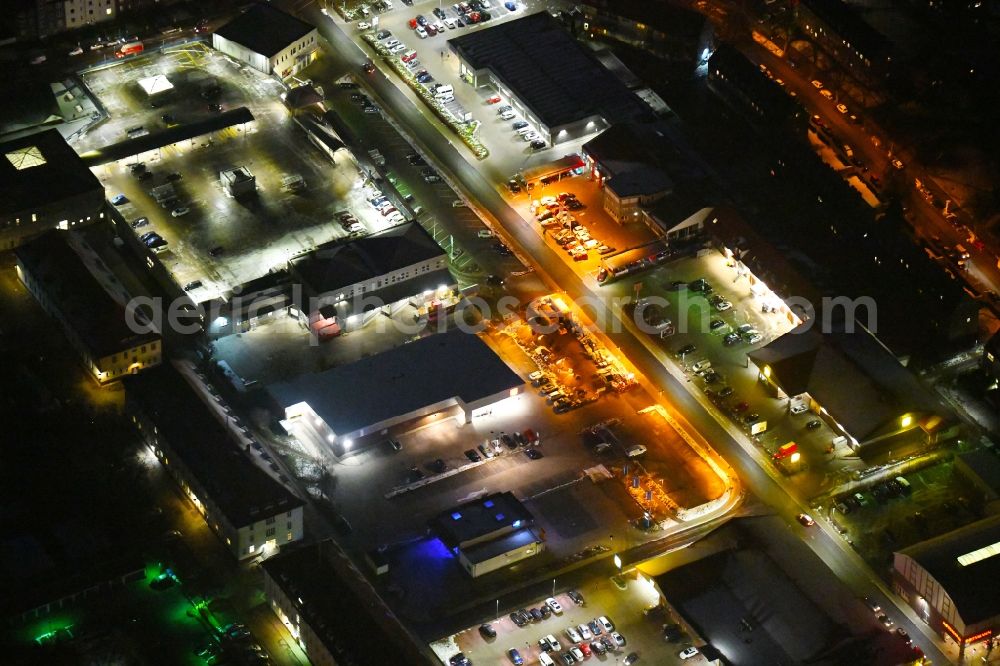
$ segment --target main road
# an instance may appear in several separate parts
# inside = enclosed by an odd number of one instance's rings
[[[437,163],[453,182],[461,186],[468,197],[497,221],[497,226],[520,255],[530,259],[543,278],[556,290],[562,290],[571,298],[596,304],[601,303],[598,286],[587,284],[529,225],[503,198],[495,187],[482,176],[473,158],[466,158],[438,128],[437,123],[430,121],[378,67],[372,76],[361,73],[361,64],[373,54],[365,51],[314,4],[299,12],[316,25],[330,46],[327,55],[339,68],[365,78],[365,85],[373,90],[409,134]],[[646,344],[624,327],[609,326],[605,334],[647,379],[669,398],[670,407],[684,416],[726,459],[738,472],[743,483],[760,499],[791,522],[804,507],[800,498],[794,497],[770,472],[770,466],[738,431],[725,427],[668,367],[662,352]],[[936,663],[951,662],[940,649],[936,637],[908,606],[899,604],[864,561],[822,520],[806,541],[837,577],[859,596],[872,596],[885,607],[898,606],[894,619],[915,637],[927,656]],[[606,307],[603,321],[612,322],[619,316]]]

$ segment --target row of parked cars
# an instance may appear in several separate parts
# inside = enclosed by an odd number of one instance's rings
[[[393,225],[399,224],[405,221],[405,217],[381,191],[375,188],[370,188],[367,194],[369,204],[389,223]],[[362,227],[359,231],[364,231]]]

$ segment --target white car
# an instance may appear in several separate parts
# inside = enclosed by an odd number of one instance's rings
[[[647,450],[645,446],[641,445],[636,445],[631,447],[626,450],[626,457],[632,458],[640,456],[646,453]]]
[[[448,17],[443,20],[443,21],[445,25],[448,29],[454,29],[456,26],[455,19],[451,18],[452,17]]]
[[[808,407],[805,402],[799,402],[793,403],[790,409],[792,415],[796,415],[801,414],[807,411]]]
[[[438,21],[433,24],[438,33],[443,33],[446,29],[444,25],[441,21]]]
[[[585,659],[584,655],[582,651],[579,647],[573,646],[569,651],[576,660],[577,663],[582,663]]]
[[[606,616],[602,616],[597,619],[598,624],[602,627],[605,632],[610,633],[614,631],[614,626]]]
[[[34,57],[30,61],[30,65],[38,65],[44,63],[47,59],[45,55],[39,55]]]
[[[577,643],[581,641],[581,637],[579,633],[574,626],[570,626],[564,631],[572,643]]]
[[[84,52],[82,47],[81,46],[77,46],[68,53],[69,56],[76,56],[81,54]]]
[[[583,640],[589,640],[593,637],[591,630],[586,624],[580,623],[577,628]]]
[[[694,657],[699,654],[697,648],[693,647],[688,647],[680,652],[678,656],[683,660],[686,660]]]
[[[180,217],[189,213],[191,208],[184,206],[180,206],[175,208],[170,212],[173,217]]]
[[[555,598],[550,597],[545,600],[546,605],[548,605],[550,609],[553,613],[557,615],[562,614],[563,610],[561,605],[559,603]]]
[[[394,37],[391,37],[385,41],[383,45],[390,49],[391,49],[401,44],[400,40],[399,40]]]
[[[422,39],[424,39],[428,36],[426,31],[424,27],[418,25],[415,31],[418,36]]]
[[[360,30],[368,30],[372,27],[370,23],[365,21],[362,21],[357,24],[357,28]]]
[[[561,649],[561,645],[555,636],[550,634],[543,639],[547,643],[549,651],[558,651]]]
[[[522,135],[524,141],[529,142],[539,140],[541,140],[541,136],[535,131],[531,131]]]
[[[516,117],[516,113],[512,110],[508,110],[499,115],[502,120],[511,120]]]
[[[408,50],[405,44],[400,43],[390,49],[391,53],[395,54]]]

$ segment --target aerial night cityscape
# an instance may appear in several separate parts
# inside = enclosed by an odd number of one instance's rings
[[[0,30],[0,330],[3,433],[0,437],[0,666],[236,665],[315,666],[729,665],[748,666],[1000,665],[1000,114],[1000,0],[280,0],[6,0]]]

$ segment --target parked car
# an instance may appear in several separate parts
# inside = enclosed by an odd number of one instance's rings
[[[545,600],[545,604],[549,607],[554,614],[558,615],[562,614],[563,610],[561,605],[554,597],[550,597]]]
[[[678,655],[680,659],[685,660],[692,658],[698,655],[699,651],[694,647],[688,647],[681,651]]]

